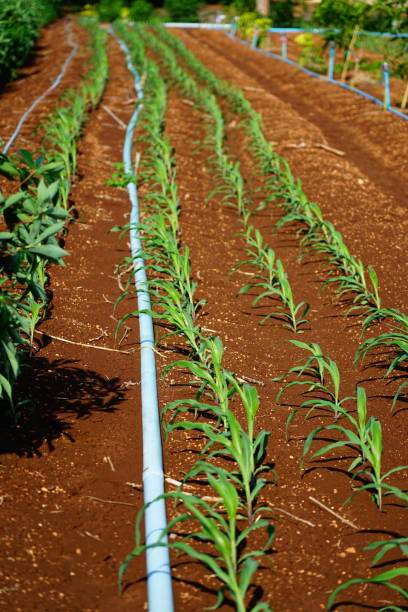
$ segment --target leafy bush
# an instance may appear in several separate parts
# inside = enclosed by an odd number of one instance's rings
[[[347,47],[351,39],[352,33],[356,26],[362,28],[364,23],[365,17],[370,8],[368,5],[360,1],[354,2],[350,0],[322,0],[314,12],[313,16],[313,20],[316,25],[328,28],[338,29],[342,30],[339,34],[329,33],[324,37],[328,40],[333,40],[338,43],[341,47]]]
[[[367,30],[386,32],[408,32],[408,13],[406,0],[377,0],[367,14],[364,27]]]
[[[120,17],[124,6],[123,0],[101,0],[97,6],[97,14],[99,19],[104,22],[111,22]]]
[[[165,0],[164,7],[169,13],[171,20],[175,21],[184,22],[194,22],[198,21],[198,16],[197,12],[200,5],[199,0]]]
[[[322,49],[320,45],[315,45],[313,35],[309,33],[300,33],[294,39],[295,43],[300,46],[301,50],[298,61],[301,66],[304,66],[316,72],[323,73],[326,71],[326,63],[322,56]]]
[[[297,3],[293,0],[278,0],[271,3],[269,15],[272,20],[275,27],[292,27],[294,20],[294,13]]]
[[[129,16],[131,20],[136,21],[146,21],[152,16],[153,7],[151,3],[145,0],[136,0],[130,8],[129,12]]]
[[[252,40],[254,33],[256,27],[259,32],[259,39],[261,42],[266,33],[272,24],[271,20],[267,18],[260,16],[254,12],[248,12],[242,14],[239,18],[238,23],[238,27],[241,35],[244,39],[248,40]]]
[[[234,0],[231,5],[233,9],[235,9],[238,13],[249,12],[255,11],[256,5],[256,0]]]
[[[0,3],[0,80],[4,83],[16,75],[18,69],[22,66],[38,37],[40,27],[55,18],[58,12],[58,0],[7,0]]]

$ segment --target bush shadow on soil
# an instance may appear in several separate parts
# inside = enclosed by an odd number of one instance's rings
[[[39,68],[29,74],[25,74],[24,70],[34,67],[38,62],[39,58],[42,53],[46,51],[46,47],[44,45],[36,44],[30,51],[28,55],[25,59],[23,65],[18,68],[17,72],[13,77],[13,75],[0,84],[0,92],[1,94],[8,90],[12,91],[14,84],[19,81],[23,81],[29,77],[33,77],[41,72],[41,69]]]
[[[24,402],[18,409],[18,421],[16,425],[1,422],[0,441],[0,454],[15,453],[20,456],[42,455],[41,446],[46,443],[49,451],[54,450],[53,442],[63,436],[74,442],[74,436],[70,433],[73,419],[84,419],[96,412],[114,412],[119,404],[125,399],[125,391],[118,377],[110,379],[94,371],[77,366],[78,361],[61,359],[52,361],[37,357],[26,364],[23,373],[15,387],[15,400]]]

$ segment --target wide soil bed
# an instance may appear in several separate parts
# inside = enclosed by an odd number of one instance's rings
[[[133,84],[118,45],[109,40],[110,79],[100,107],[90,116],[80,142],[78,175],[71,197],[74,215],[65,247],[69,252],[66,268],[51,269],[52,311],[40,328],[37,349],[18,385],[18,398],[30,398],[30,406],[17,429],[0,433],[0,463],[3,554],[0,563],[2,578],[0,601],[8,610],[146,610],[144,560],[138,558],[126,575],[126,588],[122,599],[117,595],[117,567],[133,546],[135,514],[141,504],[141,471],[141,437],[137,319],[115,337],[116,319],[136,305],[128,299],[114,312],[114,302],[120,293],[115,267],[128,252],[127,237],[120,241],[108,230],[127,221],[129,206],[126,191],[105,186],[120,158],[124,131],[106,110],[106,106],[126,123],[133,111]],[[367,493],[342,506],[350,493],[349,457],[345,452],[308,464],[301,476],[299,464],[304,440],[316,421],[294,420],[289,441],[285,443],[285,423],[290,409],[303,401],[298,391],[289,390],[280,406],[274,401],[280,385],[274,381],[304,356],[286,341],[294,337],[273,318],[261,327],[257,323],[267,310],[250,308],[253,296],[235,297],[247,278],[239,273],[230,276],[231,267],[246,258],[238,215],[215,195],[205,204],[216,183],[208,152],[195,149],[204,136],[202,116],[174,89],[170,89],[165,130],[174,148],[181,210],[181,241],[190,248],[194,278],[198,283],[198,297],[206,297],[205,327],[223,338],[226,367],[256,384],[261,398],[259,426],[272,432],[267,458],[277,471],[277,483],[267,486],[264,500],[270,505],[277,532],[270,553],[256,579],[256,596],[279,612],[324,610],[330,591],[346,580],[370,575],[371,553],[362,549],[374,540],[405,535],[405,509],[390,500],[380,514]],[[406,123],[355,95],[309,77],[288,66],[250,51],[217,32],[176,32],[214,73],[240,87],[264,120],[265,134],[302,182],[305,191],[342,233],[351,252],[377,269],[384,306],[408,310],[406,286],[407,223],[405,174],[408,168],[408,131]],[[353,394],[357,383],[366,386],[370,413],[381,419],[384,437],[384,469],[408,463],[406,449],[407,427],[406,395],[390,413],[392,398],[402,379],[383,381],[384,369],[369,362],[362,370],[352,365],[361,337],[361,327],[329,290],[321,291],[326,269],[317,258],[307,257],[299,263],[299,244],[293,229],[272,230],[282,211],[269,206],[252,218],[285,265],[297,299],[311,303],[310,321],[300,340],[317,343],[341,368],[343,396]],[[214,604],[217,584],[210,572],[184,558],[174,558],[176,608],[194,612]],[[222,100],[226,120],[228,153],[238,160],[252,200],[259,203],[265,196],[238,118]],[[165,473],[178,481],[191,464],[201,443],[192,433],[171,436],[165,447]],[[0,111],[14,104],[7,123],[2,112],[1,137],[8,135],[35,92],[20,79],[0,95]],[[390,590],[364,585],[349,590],[337,610],[374,610],[391,601]],[[46,89],[49,77],[43,57],[60,55],[61,22],[48,27],[36,58],[35,87]],[[185,394],[185,377],[176,372],[163,381],[159,374],[174,358],[172,351],[158,351],[160,406]],[[394,483],[407,490],[407,473],[395,475]],[[66,85],[78,82],[81,67],[77,65]],[[115,350],[105,351],[83,347],[81,342]],[[30,147],[28,129],[18,146]],[[57,99],[51,99],[40,113],[48,113]],[[72,340],[68,345],[49,336]],[[84,34],[76,33],[84,50]]]

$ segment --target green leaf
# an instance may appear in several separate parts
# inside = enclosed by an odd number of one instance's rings
[[[68,255],[68,252],[56,245],[38,245],[40,246],[35,246],[28,249],[29,252],[44,256],[49,259],[57,261],[61,258]]]

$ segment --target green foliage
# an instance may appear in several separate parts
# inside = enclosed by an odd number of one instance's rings
[[[246,12],[241,14],[238,20],[238,26],[241,37],[247,40],[252,40],[254,33],[255,29],[257,29],[259,33],[260,41],[264,38],[267,31],[272,25],[272,21],[268,18],[263,17],[259,15],[255,12]]]
[[[305,400],[300,406],[300,408],[308,408],[305,418],[307,419],[316,409],[322,409],[333,414],[334,420],[338,420],[340,413],[340,409],[343,403],[352,398],[348,397],[340,399],[340,387],[341,379],[339,370],[336,363],[329,357],[324,355],[319,345],[315,343],[308,344],[295,340],[288,341],[295,346],[307,351],[310,355],[305,363],[293,367],[284,375],[274,380],[279,381],[291,374],[297,374],[297,378],[285,384],[280,390],[277,395],[276,400],[278,402],[285,391],[294,386],[307,385],[306,395],[312,394],[313,398]],[[299,409],[295,409],[290,414],[287,420],[286,430],[297,414]],[[317,391],[320,394],[318,398],[315,395]]]
[[[169,13],[171,21],[186,22],[195,22],[199,20],[197,12],[200,6],[201,2],[198,0],[164,0],[164,7]]]
[[[143,22],[148,20],[152,16],[153,7],[151,3],[145,0],[136,0],[131,6],[129,10],[129,17],[132,21],[139,22]]]
[[[273,527],[266,520],[261,519],[242,530],[237,525],[239,500],[236,490],[228,480],[226,471],[219,469],[217,473],[218,478],[207,474],[208,483],[219,496],[219,501],[212,505],[199,497],[179,492],[165,494],[159,498],[171,499],[182,504],[183,512],[170,521],[160,536],[159,542],[151,545],[143,545],[141,535],[141,522],[147,506],[145,505],[138,514],[136,525],[136,546],[121,565],[119,573],[119,585],[121,589],[123,576],[133,557],[139,555],[151,547],[165,546],[181,552],[206,566],[216,577],[222,585],[218,590],[218,597],[214,610],[223,603],[226,592],[234,602],[237,612],[271,612],[269,605],[265,603],[259,603],[250,608],[245,605],[246,596],[260,562],[255,559],[265,557],[274,535]],[[258,532],[265,531],[264,544],[257,550],[245,552],[248,539],[254,531]],[[176,541],[166,541],[168,536],[173,534],[177,525],[182,525],[187,521],[190,533]],[[212,553],[199,552],[193,544],[205,542]],[[190,531],[192,523],[198,527]]]
[[[4,83],[15,76],[18,70],[23,64],[36,41],[39,33],[40,27],[53,19],[57,16],[57,9],[59,2],[55,0],[1,0],[0,5],[0,81]]]
[[[112,22],[117,19],[121,16],[121,12],[124,7],[124,3],[123,0],[100,0],[97,6],[97,14],[100,21],[107,22]]]
[[[333,40],[343,48],[347,47],[350,42],[353,30],[357,27],[362,29],[365,17],[370,8],[368,4],[360,1],[344,0],[323,0],[317,7],[313,14],[313,21],[317,26],[334,29],[339,29],[340,33],[329,32],[323,36],[328,40]]]
[[[270,10],[269,15],[275,27],[293,27],[294,23],[294,12],[296,7],[298,3],[293,0],[276,0],[270,3]]]
[[[349,587],[356,584],[376,584],[385,586],[391,590],[400,594],[408,602],[408,591],[403,588],[397,583],[393,582],[397,578],[408,577],[408,567],[398,566],[383,572],[371,578],[361,578],[353,579],[337,587],[330,596],[327,606],[328,611],[332,609],[338,594]],[[377,564],[386,553],[395,549],[398,555],[402,554],[402,557],[408,558],[408,538],[402,537],[389,540],[377,541],[365,547],[365,550],[372,550],[379,549],[372,561],[371,565]],[[378,609],[378,612],[384,612],[387,610],[393,610],[399,612],[406,610],[406,607],[402,607],[390,604]]]
[[[388,484],[386,480],[394,473],[407,470],[408,466],[400,466],[390,469],[386,473],[382,473],[382,454],[383,450],[381,422],[373,417],[368,417],[367,410],[366,394],[364,388],[357,386],[357,418],[342,407],[338,406],[337,411],[350,423],[351,429],[340,424],[319,426],[309,433],[305,441],[301,466],[302,468],[304,459],[317,435],[321,432],[336,431],[341,435],[342,439],[331,442],[313,453],[312,459],[319,457],[334,449],[343,447],[356,449],[358,453],[356,457],[348,467],[348,471],[352,472],[358,465],[363,467],[353,474],[353,479],[364,477],[368,482],[354,489],[353,494],[347,499],[345,504],[356,494],[366,490],[370,491],[379,509],[382,510],[383,497],[393,495],[408,504],[408,495],[397,487]]]
[[[7,231],[0,232],[0,244],[2,256],[0,260],[0,400],[7,400],[4,404],[15,420],[17,416],[13,400],[12,387],[18,376],[26,347],[31,353],[35,325],[43,318],[48,300],[46,267],[49,262],[62,264],[62,259],[67,253],[59,246],[58,239],[68,216],[66,209],[71,178],[75,170],[76,158],[75,140],[78,136],[88,108],[96,104],[103,90],[107,75],[107,59],[104,46],[106,34],[95,24],[91,26],[93,51],[90,69],[77,91],[72,91],[65,96],[66,105],[58,108],[48,122],[42,127],[47,137],[47,155],[34,158],[29,151],[22,150],[16,155],[8,156],[0,153],[0,175],[8,182],[7,197],[0,193],[0,218]]]
[[[32,346],[34,327],[44,312],[43,308],[47,300],[45,267],[50,261],[61,264],[63,257],[67,254],[58,244],[57,237],[63,228],[67,213],[58,206],[61,166],[55,162],[48,163],[41,157],[34,159],[28,151],[23,150],[13,157],[0,154],[0,175],[16,186],[7,198],[0,191],[0,214],[6,230],[0,233],[0,247],[2,255],[0,262],[0,400],[7,399],[9,407],[14,411],[12,387],[20,372],[21,357],[18,349],[22,346]]]
[[[234,0],[231,4],[232,8],[240,14],[246,12],[252,12],[255,10],[256,6],[256,0]]]
[[[400,33],[404,32],[408,32],[408,13],[406,0],[377,0],[367,14],[364,25],[364,29],[369,30],[383,32],[396,32]]]
[[[344,30],[351,30],[356,26],[363,24],[364,17],[369,8],[365,2],[348,0],[322,0],[313,13],[313,19],[316,24],[323,27],[334,28],[338,28]]]
[[[358,350],[356,356],[356,361],[362,360],[370,353],[386,348],[391,349],[387,356],[387,360],[389,364],[385,376],[393,373],[394,371],[403,370],[408,362],[408,317],[396,309],[380,309],[372,314],[366,321],[366,327],[372,320],[384,318],[391,319],[393,322],[392,326],[393,330],[365,340]],[[393,409],[398,398],[402,392],[408,385],[408,381],[403,381],[394,395],[392,406]]]

